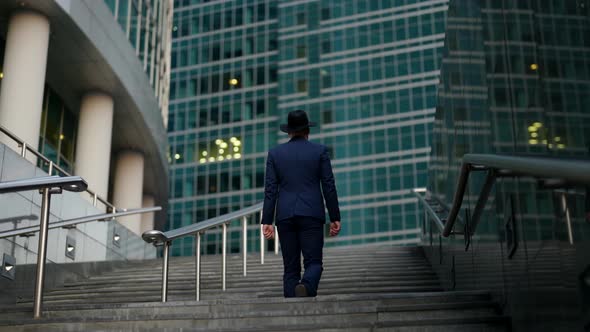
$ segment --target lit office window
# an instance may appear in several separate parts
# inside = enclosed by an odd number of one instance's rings
[[[242,143],[241,138],[235,136],[228,139],[223,139],[219,138],[206,144],[200,146],[199,151],[199,163],[202,164],[218,162],[228,160],[241,159],[242,155]]]

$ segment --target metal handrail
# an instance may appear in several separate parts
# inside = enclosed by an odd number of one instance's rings
[[[436,203],[447,211],[447,212],[450,211],[451,207],[439,197],[435,195],[430,195],[432,196],[428,197],[436,201]],[[459,218],[461,217],[457,217]],[[460,220],[462,219],[458,219]]]
[[[262,220],[262,215],[263,203],[257,203],[257,204],[223,215],[216,217],[197,223],[165,232],[154,230],[148,231],[143,233],[142,237],[146,242],[154,244],[156,246],[163,246],[162,290],[162,302],[166,302],[167,298],[169,261],[169,253],[172,240],[188,236],[195,236],[195,296],[197,302],[200,298],[201,244],[201,236],[208,230],[222,226],[222,291],[226,290],[227,225],[232,221],[238,219],[242,219],[242,235],[243,275],[247,276],[247,217],[260,212],[260,220]],[[261,223],[260,228],[260,263],[264,265],[265,244],[263,234],[263,226]],[[278,255],[279,243],[278,232],[275,230],[274,253]]]
[[[54,169],[60,174],[68,177],[72,175],[67,172],[60,167],[54,164],[54,162],[46,157],[42,154],[29,146],[25,141],[21,139],[13,133],[3,126],[0,125],[0,131],[17,143],[21,149],[20,153],[21,157],[26,158],[27,151],[31,152],[31,153],[45,162],[48,166],[48,175],[51,176]],[[86,187],[86,192],[92,196],[93,204],[96,208],[97,202],[101,202],[103,204],[112,211],[116,211],[116,207],[105,199],[100,196],[95,192],[87,188]]]
[[[38,245],[37,264],[36,278],[34,296],[34,318],[41,318],[41,312],[47,250],[47,242],[50,207],[50,198],[52,194],[60,194],[64,190],[78,192],[86,190],[87,184],[80,176],[70,177],[49,176],[30,179],[19,180],[0,183],[1,193],[35,190],[39,190],[42,195],[39,231],[40,232]]]
[[[60,227],[69,227],[83,223],[102,219],[161,210],[161,207],[155,207],[145,208],[87,216],[56,222],[49,225],[50,203],[51,195],[57,194],[61,194],[63,190],[75,192],[81,192],[87,190],[87,182],[78,176],[70,176],[66,177],[54,176],[41,177],[3,182],[0,182],[0,194],[4,193],[35,190],[39,190],[42,196],[41,205],[40,222],[38,226],[33,226],[0,233],[0,239],[2,238],[35,232],[39,232],[39,239],[37,259],[37,266],[34,297],[34,304],[33,311],[35,319],[41,318],[43,297],[43,292],[47,251],[47,239],[49,229]]]
[[[411,190],[412,193],[417,197],[420,202],[424,207],[427,214],[431,217],[435,224],[439,229],[442,232],[444,228],[444,223],[430,205],[420,193],[425,192],[426,192],[426,188],[416,188]]]
[[[515,177],[532,177],[542,181],[551,180],[552,183],[558,183],[564,187],[571,186],[590,185],[590,160],[560,159],[546,157],[494,155],[484,154],[467,154],[463,156],[463,161],[453,201],[448,217],[444,222],[444,226],[441,232],[442,236],[447,237],[451,234],[462,204],[469,176],[471,171],[488,171],[487,176],[470,220],[471,221],[469,233],[474,233],[492,188],[497,178],[510,176]],[[569,241],[573,244],[573,238],[571,230],[571,222],[565,198],[566,192],[562,194],[562,204],[566,214],[566,222],[568,226]],[[420,196],[420,201],[425,207],[429,204]]]
[[[162,209],[159,205],[154,207],[143,208],[124,210],[113,213],[104,213],[69,219],[48,224],[48,229],[63,228],[73,227],[77,225],[95,221],[113,219],[119,217],[137,214],[147,213],[159,211]],[[0,233],[0,239],[5,238],[29,234],[37,232],[41,229],[39,225],[34,225],[36,226],[25,227],[3,232]]]
[[[213,228],[221,226],[223,224],[242,217],[251,215],[261,211],[263,206],[262,202],[252,205],[252,206],[219,216],[200,222],[165,232],[162,233],[161,241],[157,242],[156,245],[160,245],[164,242],[168,241],[172,241],[179,238],[197,234],[198,233]],[[146,241],[150,243],[154,241],[149,241],[151,238],[146,239]]]
[[[81,177],[77,176],[62,177],[58,176],[47,176],[45,177],[41,177],[10,181],[0,182],[0,194],[5,193],[41,189],[58,187],[69,191],[76,192],[84,191],[87,187],[87,183]]]

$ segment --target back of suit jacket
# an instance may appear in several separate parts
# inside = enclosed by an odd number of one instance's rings
[[[265,186],[265,194],[262,224],[272,224],[276,212],[276,220],[277,224],[283,220],[298,216],[313,217],[325,222],[325,212],[324,199],[332,222],[339,221],[340,217],[337,194],[328,151],[325,146],[311,142],[302,137],[294,137],[288,142],[271,149],[268,154],[266,169]]]

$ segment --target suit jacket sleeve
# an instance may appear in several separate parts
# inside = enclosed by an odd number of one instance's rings
[[[329,156],[328,150],[325,146],[322,152],[320,160],[321,182],[322,190],[327,209],[330,217],[331,222],[337,221],[341,220],[340,214],[337,193],[333,173]]]
[[[263,208],[263,213],[262,224],[273,224],[278,193],[278,182],[273,157],[269,151],[266,164],[265,187],[265,194]]]

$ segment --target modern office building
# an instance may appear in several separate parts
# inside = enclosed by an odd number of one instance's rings
[[[171,165],[170,176],[170,208],[167,228],[176,228],[223,214],[256,203],[262,199],[266,151],[277,142],[277,69],[279,56],[277,35],[278,25],[277,1],[233,1],[197,2],[177,1],[175,5],[173,34],[169,129]],[[186,238],[184,244],[173,246],[174,254],[192,255],[193,250],[192,239]],[[220,235],[214,233],[205,238],[205,252],[214,252],[219,249],[207,239]],[[236,232],[232,232],[233,245],[238,240]]]
[[[170,62],[173,6],[173,0],[104,0],[113,15],[123,30],[136,53],[155,93],[165,124],[168,119],[168,108],[170,69]]]
[[[141,239],[142,231],[163,227],[168,200],[168,166],[165,122],[167,111],[170,64],[169,60],[172,25],[172,0],[130,0],[96,1],[42,0],[28,1],[6,0],[0,3],[0,182],[4,184],[0,200],[0,303],[16,303],[16,298],[32,297],[34,281],[39,286],[53,287],[65,278],[83,277],[90,270],[78,268],[87,261],[92,266],[112,267],[130,260],[156,258],[156,249]],[[39,190],[5,189],[8,181],[29,181],[33,178],[45,177],[34,181],[47,181],[47,175],[64,177],[71,174],[81,176],[88,184],[88,191],[72,192],[57,185],[51,187],[50,198],[42,199]],[[105,213],[161,205],[162,211],[105,218]],[[47,232],[40,226],[49,221]],[[65,222],[71,223],[66,227],[57,227]]]
[[[0,125],[25,141],[27,145],[47,156],[58,168],[83,177],[98,196],[111,201],[119,208],[134,208],[153,205],[167,206],[167,179],[168,169],[164,121],[167,117],[170,39],[171,35],[172,1],[162,0],[65,1],[59,0],[38,1],[1,1],[0,12],[3,18],[0,24],[0,62],[2,66],[0,77]],[[144,218],[143,225],[140,215],[123,218],[128,228],[137,234],[154,227],[154,215]],[[2,143],[14,149],[19,149],[12,140],[2,134]],[[47,170],[47,165],[31,156],[30,160]],[[156,219],[161,223],[165,214],[159,213]]]
[[[447,0],[417,1],[411,0],[368,1],[176,1],[174,16],[169,131],[170,154],[171,158],[169,228],[175,228],[204,220],[261,201],[263,197],[265,162],[268,149],[287,140],[278,129],[289,111],[303,108],[318,125],[309,138],[330,147],[342,211],[343,230],[338,238],[328,240],[327,245],[345,245],[384,241],[401,244],[418,242],[417,200],[410,193],[411,188],[425,186],[430,150],[430,133],[434,119],[440,60],[443,45]],[[174,254],[192,255],[193,247],[191,238],[173,248]],[[221,250],[213,239],[220,234],[210,234],[205,240],[205,250],[212,253]],[[231,232],[230,247],[236,251],[239,244],[239,232]],[[250,220],[253,229],[258,221]]]
[[[590,2],[583,0],[553,1],[536,0],[486,1],[450,0],[444,53],[432,143],[432,150],[428,184],[429,195],[450,206],[455,199],[464,155],[470,153],[498,156],[542,157],[551,160],[577,162],[587,168],[590,147]],[[475,210],[484,189],[487,174],[485,169],[471,173],[460,213],[462,227],[455,227],[460,233],[447,239],[439,237],[438,230],[430,223],[425,225],[424,242],[433,265],[448,287],[462,291],[484,286],[493,290],[500,303],[504,303],[503,311],[512,317],[514,329],[527,330],[567,330],[567,326],[588,326],[588,245],[590,237],[590,202],[587,188],[576,183],[564,183],[507,173],[497,178],[478,223],[474,225]]]
[[[281,2],[279,6],[280,17],[279,42],[280,48],[278,117],[284,121],[288,112],[300,108],[309,111],[312,121],[321,124],[310,138],[328,146],[331,151],[342,213],[343,229],[339,237],[327,240],[329,244],[360,244],[374,242],[390,242],[396,244],[416,243],[419,230],[416,201],[410,192],[412,188],[425,186],[430,149],[430,135],[436,103],[436,89],[439,82],[439,67],[444,35],[447,1],[404,1],[303,1]]]
[[[564,158],[585,158],[590,152],[589,94],[590,76],[588,55],[590,43],[588,19],[589,13],[586,1],[567,1],[551,4],[541,1],[475,2],[458,0],[451,2],[434,131],[432,158],[429,176],[429,187],[447,201],[452,200],[462,157],[465,153],[482,153],[549,156]],[[550,195],[537,190],[535,182],[519,184],[520,210],[541,227],[553,219]],[[544,231],[536,235],[543,238]]]

